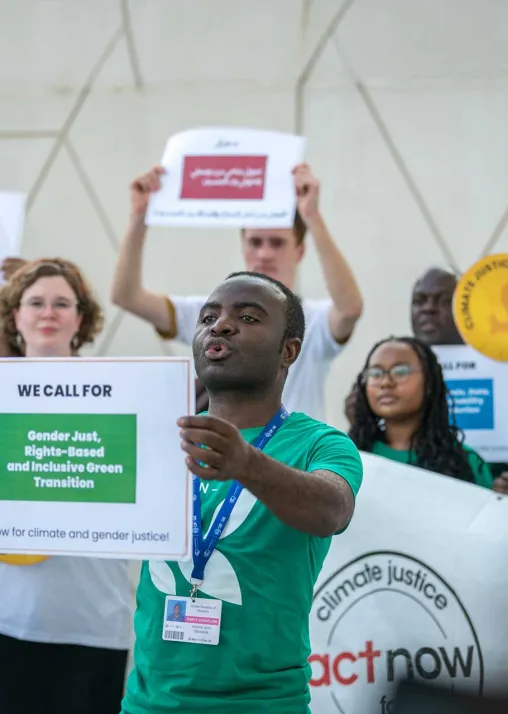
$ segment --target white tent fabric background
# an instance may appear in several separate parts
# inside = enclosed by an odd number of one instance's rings
[[[343,400],[372,343],[388,334],[409,332],[409,296],[413,280],[431,264],[446,264],[461,272],[484,253],[508,252],[508,50],[506,39],[508,4],[503,0],[219,0],[27,0],[0,0],[0,188],[27,193],[27,216],[22,252],[28,258],[59,254],[81,264],[106,308],[106,329],[92,352],[101,355],[173,354],[181,348],[162,342],[146,324],[113,308],[108,298],[118,245],[128,217],[128,180],[157,161],[169,135],[192,126],[226,124],[305,133],[309,139],[307,158],[322,182],[322,208],[336,239],[355,271],[365,298],[365,313],[349,346],[335,363],[328,384],[328,419],[344,427]],[[237,231],[152,230],[146,245],[145,282],[155,289],[193,295],[213,288],[225,275],[242,265]],[[301,269],[299,289],[307,297],[323,297],[326,289],[311,240]]]
[[[22,0],[0,0],[0,188],[28,193],[24,256],[62,254],[82,265],[106,306],[106,330],[94,349],[99,354],[159,354],[180,349],[162,342],[148,326],[110,306],[109,292],[117,248],[128,219],[128,181],[159,159],[169,134],[194,126],[226,124],[305,133],[309,138],[307,158],[322,182],[322,208],[336,239],[357,274],[365,299],[365,313],[352,341],[333,368],[329,384],[328,415],[333,424],[344,425],[342,400],[368,349],[377,338],[409,331],[409,295],[413,279],[432,263],[447,264],[463,271],[483,253],[508,251],[508,50],[503,30],[508,22],[508,4],[502,0],[409,0],[192,0]],[[237,231],[153,229],[148,238],[144,271],[147,284],[158,290],[189,294],[205,292],[241,264]],[[311,240],[301,271],[299,289],[307,297],[323,297],[326,289]]]
[[[6,257],[10,256],[13,257],[19,255],[21,250],[25,216],[26,194],[21,192],[5,191],[0,191],[0,262]]]

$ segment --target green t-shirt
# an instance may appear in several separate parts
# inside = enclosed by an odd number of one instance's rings
[[[467,453],[467,460],[474,476],[475,483],[479,486],[491,489],[493,484],[493,478],[488,465],[476,452],[465,445],[462,445],[462,449]],[[372,453],[399,462],[414,465],[416,461],[416,456],[414,452],[403,450],[395,450],[383,442],[378,441],[373,444]]]
[[[200,596],[222,599],[220,642],[215,646],[162,640],[165,595],[189,596],[192,563],[152,562],[143,564],[137,595],[135,660],[135,667],[129,678],[122,711],[126,714],[163,714],[174,712],[181,714],[304,714],[308,713],[310,668],[309,617],[315,584],[332,539],[312,536],[287,527],[245,489],[240,495],[224,532],[207,566]],[[291,467],[308,472],[327,469],[346,479],[356,497],[362,481],[362,464],[358,451],[348,436],[301,413],[293,413],[265,447],[265,454]],[[201,482],[201,508],[203,532],[207,529],[232,482]],[[262,429],[243,430],[245,440],[252,442]]]

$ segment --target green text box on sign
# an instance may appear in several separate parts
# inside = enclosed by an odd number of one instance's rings
[[[53,501],[103,503],[136,503],[137,428],[136,414],[0,414],[0,500],[21,501]]]

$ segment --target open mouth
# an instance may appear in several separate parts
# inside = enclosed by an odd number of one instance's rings
[[[207,347],[205,351],[205,355],[208,359],[216,361],[225,359],[230,355],[232,351],[231,347],[227,344],[223,342],[214,342]]]

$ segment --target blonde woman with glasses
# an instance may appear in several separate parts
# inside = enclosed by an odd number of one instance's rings
[[[131,643],[132,595],[127,562],[73,557],[27,558],[22,560],[0,555],[0,714],[117,714],[120,710],[128,652]],[[34,358],[78,357],[81,346],[93,341],[102,328],[103,314],[79,269],[67,260],[51,259],[32,262],[21,266],[0,290],[0,319],[4,339],[14,354]],[[0,503],[0,520],[9,505]]]

